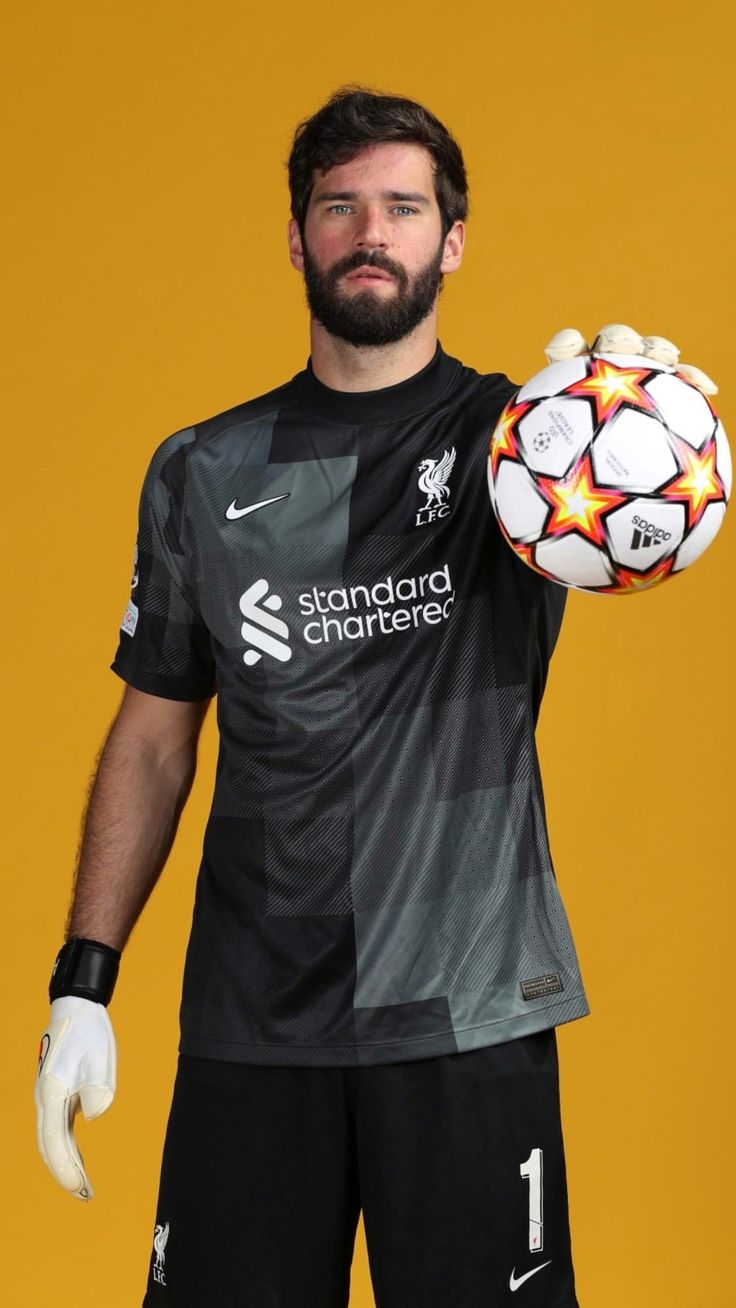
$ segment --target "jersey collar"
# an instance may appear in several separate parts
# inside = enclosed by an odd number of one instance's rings
[[[341,391],[327,386],[313,374],[311,354],[304,369],[292,378],[299,405],[311,414],[333,422],[354,425],[369,423],[398,421],[435,405],[453,386],[462,369],[460,361],[446,354],[438,340],[434,356],[426,366],[414,375],[395,385],[363,392]]]

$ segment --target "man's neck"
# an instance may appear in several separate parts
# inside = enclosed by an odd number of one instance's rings
[[[379,389],[397,384],[416,374],[431,361],[437,349],[437,315],[435,311],[419,324],[413,332],[398,342],[380,347],[356,347],[330,334],[314,318],[310,319],[310,348],[312,369],[317,379],[334,390],[359,392]]]

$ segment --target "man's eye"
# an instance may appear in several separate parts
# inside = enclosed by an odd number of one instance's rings
[[[347,205],[331,205],[328,211],[332,211],[338,209],[347,209],[350,207]]]

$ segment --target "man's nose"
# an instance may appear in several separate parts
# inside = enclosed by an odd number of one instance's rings
[[[379,204],[367,204],[360,213],[357,220],[354,238],[357,248],[370,247],[386,247],[390,242],[390,229],[388,221]]]

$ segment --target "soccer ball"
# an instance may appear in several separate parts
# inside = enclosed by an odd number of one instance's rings
[[[488,483],[491,501],[503,535],[522,560],[545,577],[568,587],[604,594],[634,592],[662,582],[692,564],[711,543],[723,520],[731,488],[731,455],[723,426],[707,397],[675,368],[644,356],[613,354],[584,355],[552,364],[531,378],[507,403],[489,440]]]

